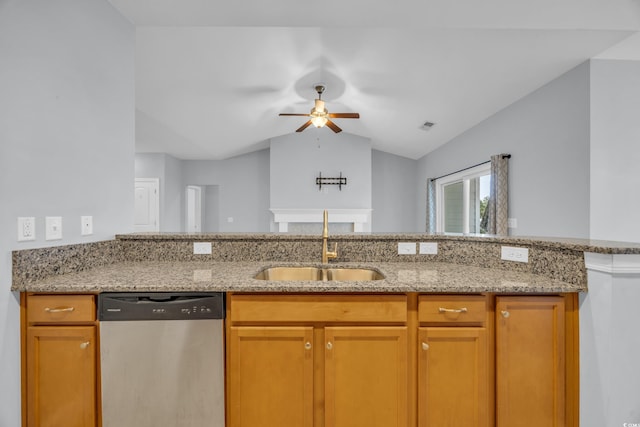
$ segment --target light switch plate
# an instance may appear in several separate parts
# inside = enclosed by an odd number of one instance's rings
[[[528,263],[528,248],[516,247],[505,246],[501,246],[501,259],[503,260],[519,262]]]
[[[419,253],[422,254],[436,255],[438,252],[438,243],[436,242],[420,242],[419,245]]]
[[[58,240],[62,239],[62,217],[45,217],[45,240]]]
[[[212,254],[212,246],[211,242],[194,242],[193,247],[194,254]]]
[[[398,243],[398,254],[403,255],[415,255],[416,253],[416,243],[412,242],[402,242]]]

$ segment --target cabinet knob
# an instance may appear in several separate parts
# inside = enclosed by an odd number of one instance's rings
[[[306,342],[304,346],[306,350],[310,350],[312,346],[310,342]]]
[[[502,309],[501,314],[504,318],[508,318],[510,315],[509,311],[503,310]]]
[[[327,342],[326,347],[329,350],[333,349],[332,348],[332,344],[331,342]]]
[[[87,342],[84,342],[80,344],[80,348],[83,349],[83,350],[88,348],[90,344],[90,341],[85,341]]]
[[[429,349],[429,344],[425,342],[422,342],[422,349],[426,351],[427,350]]]

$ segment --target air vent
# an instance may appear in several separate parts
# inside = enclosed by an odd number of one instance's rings
[[[431,129],[435,124],[435,123],[427,121],[419,128],[425,131],[427,131]]]

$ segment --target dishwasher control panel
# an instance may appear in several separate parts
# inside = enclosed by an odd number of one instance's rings
[[[200,319],[223,319],[225,314],[224,293],[220,292],[214,292],[198,293],[194,292],[158,293],[154,292],[142,293],[126,293],[102,293],[98,295],[98,318],[102,321],[135,320],[177,320]]]

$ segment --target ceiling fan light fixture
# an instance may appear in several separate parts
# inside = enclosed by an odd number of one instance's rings
[[[326,124],[328,120],[326,117],[320,116],[316,116],[311,118],[311,122],[316,128],[320,128],[326,125]]]

